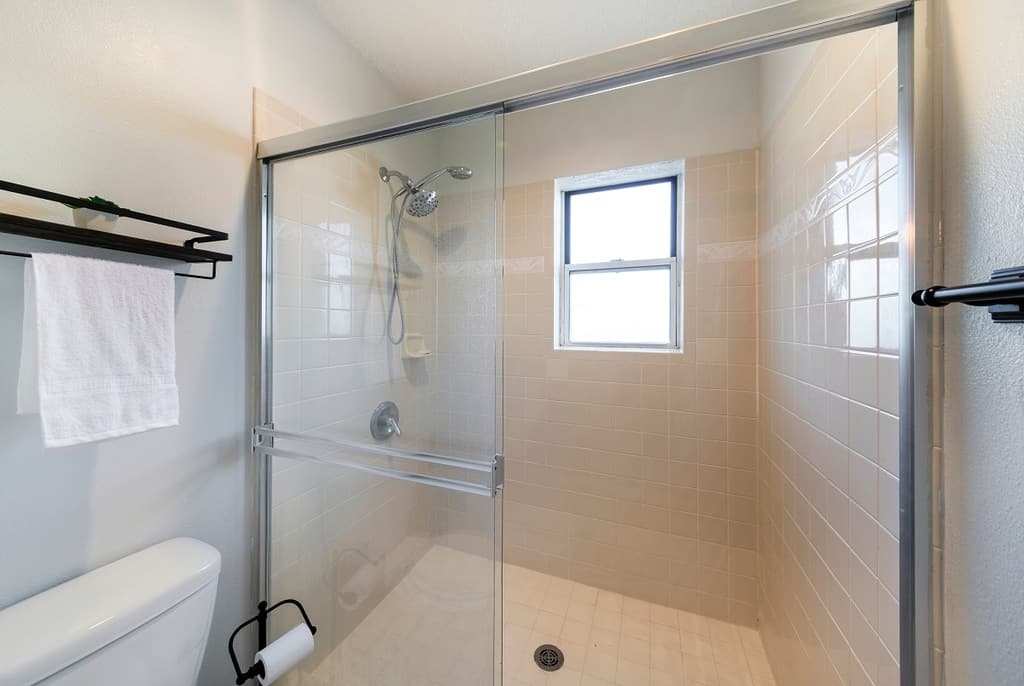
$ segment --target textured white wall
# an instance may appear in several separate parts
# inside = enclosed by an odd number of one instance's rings
[[[1024,585],[1020,584],[1024,560],[1024,395],[1024,326],[992,324],[985,310],[955,306],[945,309],[945,375],[946,639],[948,684],[1018,684],[1024,671],[1024,655],[1019,646],[1024,629]],[[1024,137],[1020,134],[1024,113],[1024,5],[1014,0],[945,0],[940,8],[943,104],[943,199],[946,282],[982,281],[995,268],[1024,264]]]
[[[644,0],[641,4],[616,0],[515,0],[446,0],[442,3],[428,3],[417,0],[393,0],[387,3],[371,3],[340,0],[313,0],[327,19],[411,98],[426,98],[516,74],[531,69],[608,50],[659,35],[780,4],[780,0],[705,0],[686,2],[675,0]]]
[[[22,301],[22,259],[0,257],[0,560],[0,608],[161,539],[187,534],[207,541],[222,551],[224,563],[214,623],[200,684],[228,684],[230,669],[224,646],[229,630],[248,614],[254,591],[255,473],[248,452],[248,385],[251,356],[246,304],[247,252],[252,242],[252,86],[273,94],[315,120],[328,122],[396,105],[394,93],[319,18],[293,4],[264,1],[130,1],[28,3],[0,0],[0,178],[77,194],[96,193],[138,209],[227,230],[232,239],[224,249],[236,256],[213,282],[177,280],[178,377],[182,410],[181,426],[76,448],[43,450],[36,418],[14,415]],[[3,193],[0,208],[69,220],[61,206],[38,208]],[[58,245],[0,236],[4,250],[62,249]]]

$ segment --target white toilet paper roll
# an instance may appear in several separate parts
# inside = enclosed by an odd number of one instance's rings
[[[271,684],[290,670],[313,651],[314,647],[313,635],[305,624],[300,624],[289,631],[256,653],[256,661],[262,663],[264,668],[264,676],[257,678],[258,683],[262,686]]]

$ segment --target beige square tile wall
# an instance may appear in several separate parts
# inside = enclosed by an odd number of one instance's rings
[[[431,276],[436,284],[436,339],[432,345],[434,368],[428,382],[431,400],[425,414],[432,424],[432,451],[477,461],[490,461],[498,450],[500,423],[497,370],[500,351],[498,285],[499,274],[496,194],[493,176],[488,175],[486,153],[493,155],[493,131],[483,123],[457,136],[457,143],[479,148],[479,157],[473,159],[474,174],[471,180],[440,179],[436,186],[439,192],[435,234],[436,270]],[[494,526],[500,511],[491,497],[440,491],[433,520],[434,542],[493,560],[500,537]],[[466,158],[443,147],[447,155],[464,162]],[[465,474],[447,473],[441,468],[440,474],[464,480]],[[422,382],[413,376],[413,384]]]
[[[437,375],[431,382],[435,392],[431,410],[436,437],[434,449],[443,453],[487,460],[495,454],[496,414],[498,406],[496,370],[499,352],[498,251],[496,196],[494,187],[462,191],[467,182],[442,179],[442,197],[437,210],[437,263],[436,272],[437,306]],[[480,169],[469,183],[486,184],[486,170]]]
[[[388,191],[377,175],[378,161],[358,150],[341,151],[278,163],[274,169],[274,314],[274,393],[275,423],[281,430],[318,433],[361,442],[369,441],[368,424],[371,410],[384,398],[400,403],[404,430],[418,441],[433,435],[429,396],[417,374],[420,369],[403,363],[401,349],[390,345],[384,337],[389,293],[384,229]],[[418,232],[405,225],[400,249],[409,259],[400,260],[402,294],[407,331],[424,334],[430,346],[434,338],[437,289],[434,279],[433,216],[415,221],[425,226]],[[427,359],[426,372],[432,371],[435,361]]]
[[[757,152],[748,150],[687,160],[685,167],[683,263],[684,349],[682,353],[591,352],[554,350],[555,194],[553,181],[506,188],[505,293],[505,558],[508,562],[652,602],[752,625],[756,615],[756,315]]]
[[[898,498],[897,409],[898,301],[896,158],[896,37],[895,26],[828,40],[819,44],[779,118],[763,132],[760,165],[761,230],[759,240],[760,418],[758,479],[762,637],[780,685],[865,684],[895,686],[898,681]]]

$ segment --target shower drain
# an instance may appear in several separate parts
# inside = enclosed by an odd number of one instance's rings
[[[542,644],[535,650],[534,657],[535,662],[542,670],[551,672],[560,669],[564,663],[564,656],[561,650],[556,646],[549,644]]]

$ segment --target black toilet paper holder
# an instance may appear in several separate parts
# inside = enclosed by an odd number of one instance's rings
[[[233,631],[229,639],[228,651],[236,674],[236,685],[240,685],[253,678],[266,676],[262,662],[257,661],[243,673],[239,664],[234,647],[234,640],[240,631],[254,622],[257,622],[258,640],[258,650],[261,650],[267,646],[267,621],[269,614],[279,607],[289,604],[297,607],[303,619],[311,634],[315,635],[317,631],[301,603],[294,599],[285,599],[269,607],[265,600],[257,604],[258,614],[244,622]]]

